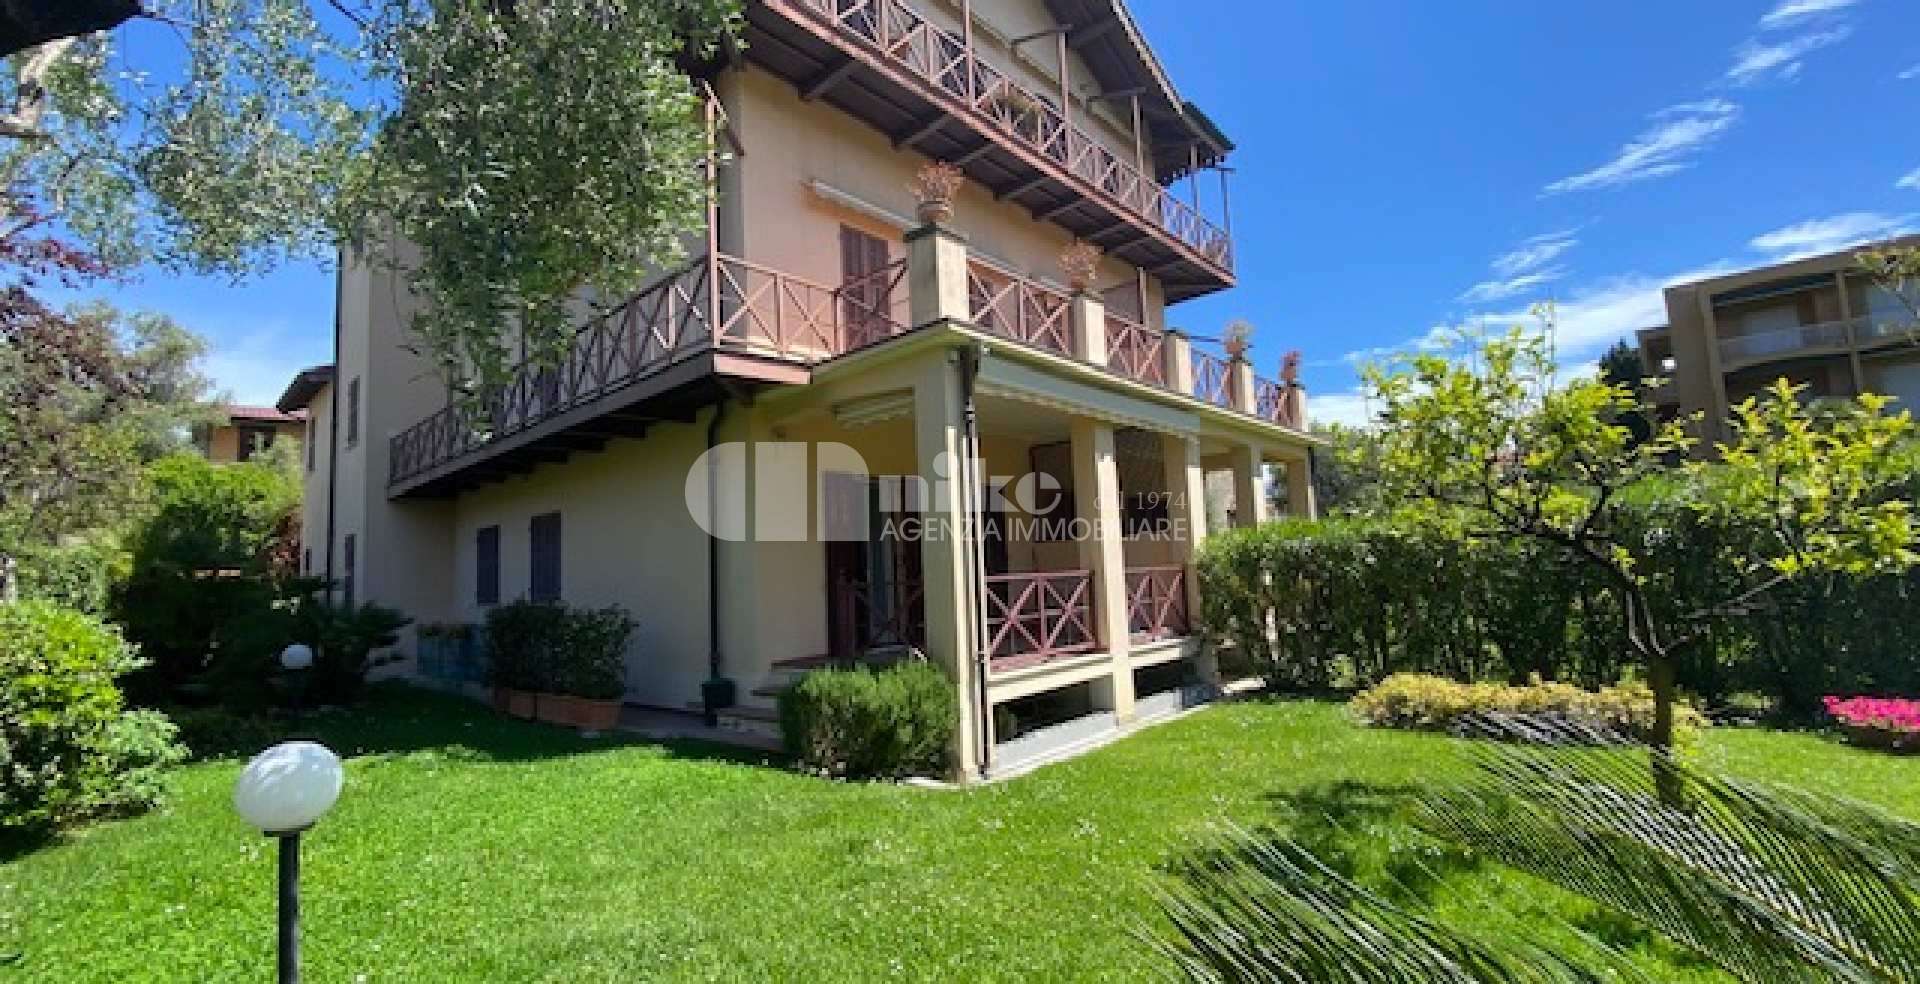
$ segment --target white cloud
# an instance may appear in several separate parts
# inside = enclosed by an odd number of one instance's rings
[[[1363,427],[1373,423],[1374,411],[1364,391],[1358,388],[1344,392],[1321,394],[1308,393],[1308,414],[1311,421],[1318,423],[1335,423],[1352,427]]]
[[[231,403],[272,406],[297,372],[326,358],[314,359],[308,345],[289,343],[294,336],[291,325],[280,324],[249,331],[226,334],[209,338],[209,349],[200,366],[217,388]]]
[[[1773,76],[1790,80],[1797,77],[1803,68],[1802,58],[1811,52],[1846,39],[1851,33],[1851,27],[1843,25],[1829,30],[1806,34],[1771,45],[1750,39],[1737,49],[1735,63],[1725,72],[1725,79],[1735,85],[1751,85]]]
[[[1894,182],[1896,188],[1916,190],[1920,190],[1920,168],[1916,168]]]
[[[1895,77],[1900,80],[1910,80],[1920,76],[1920,63],[1903,70]]]
[[[1759,25],[1761,29],[1775,29],[1815,16],[1837,12],[1853,5],[1858,0],[1782,0],[1776,6],[1760,18]]]
[[[1537,270],[1560,256],[1578,244],[1576,228],[1541,234],[1528,239],[1517,248],[1496,258],[1490,266],[1497,276],[1509,278]]]
[[[1463,303],[1483,303],[1502,300],[1532,291],[1564,276],[1566,272],[1561,266],[1502,280],[1493,280],[1477,283],[1456,298]]]
[[[1820,219],[1810,220],[1777,229],[1755,237],[1748,243],[1753,250],[1767,255],[1770,262],[1780,262],[1828,253],[1914,231],[1920,213],[1890,215],[1874,212],[1851,212]]]
[[[1544,193],[1551,194],[1613,187],[1672,174],[1691,166],[1689,158],[1704,149],[1734,124],[1739,116],[1739,106],[1724,99],[1709,99],[1670,106],[1651,115],[1655,124],[1621,148],[1612,160],[1589,171],[1553,182],[1545,187]]]

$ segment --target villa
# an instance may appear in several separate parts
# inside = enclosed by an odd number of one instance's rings
[[[335,362],[300,374],[279,407],[308,413],[307,564],[348,602],[381,602],[424,624],[480,623],[491,606],[524,598],[627,607],[640,623],[627,660],[627,703],[645,707],[708,710],[738,728],[768,727],[780,688],[821,665],[919,650],[947,671],[959,696],[958,777],[976,779],[1031,757],[1036,723],[1093,735],[1203,699],[1218,675],[1192,630],[1201,599],[1189,563],[1207,528],[1207,474],[1231,474],[1233,522],[1254,525],[1274,509],[1313,514],[1306,394],[1274,351],[1275,379],[1256,373],[1243,338],[1210,341],[1169,327],[1170,306],[1233,287],[1236,276],[1225,161],[1233,145],[1196,106],[1181,100],[1119,0],[761,0],[747,4],[747,45],[703,70],[711,146],[709,223],[684,262],[604,317],[586,318],[559,366],[526,364],[486,399],[452,396],[445,380],[405,346],[415,302],[392,270],[347,259],[339,277]]]

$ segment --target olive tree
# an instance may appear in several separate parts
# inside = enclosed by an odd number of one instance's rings
[[[0,86],[0,241],[61,231],[107,268],[146,262],[201,272],[248,275],[293,258],[330,258],[343,246],[400,266],[390,244],[410,244],[403,268],[428,305],[414,325],[422,350],[443,366],[462,364],[494,379],[505,369],[501,327],[515,323],[534,352],[552,356],[568,333],[564,300],[583,293],[617,300],[641,286],[649,271],[674,260],[682,237],[703,221],[710,150],[701,86],[688,72],[734,37],[738,0],[145,0],[118,28],[86,32],[88,23],[114,23],[121,10],[18,49]],[[1,15],[67,8],[67,1],[16,0]]]
[[[1476,340],[1465,357],[1425,352],[1394,368],[1370,366],[1365,375],[1372,397],[1382,409],[1373,465],[1390,495],[1443,504],[1465,516],[1474,536],[1535,538],[1596,571],[1618,602],[1630,652],[1644,667],[1658,704],[1652,742],[1672,745],[1676,651],[1701,638],[1714,620],[1757,609],[1768,596],[1801,579],[1827,572],[1867,573],[1902,569],[1916,562],[1911,504],[1897,496],[1893,448],[1913,432],[1908,414],[1888,414],[1886,398],[1867,395],[1844,405],[1809,408],[1800,389],[1783,381],[1733,409],[1730,440],[1713,448],[1712,461],[1682,461],[1696,446],[1687,421],[1668,422],[1640,441],[1625,422],[1642,408],[1628,387],[1601,379],[1557,380],[1545,339],[1516,330],[1504,336]],[[1706,519],[1738,522],[1753,532],[1712,557],[1721,574],[1712,597],[1674,598],[1662,592],[1672,580],[1657,569],[1662,530],[1649,506],[1671,504],[1673,496]]]

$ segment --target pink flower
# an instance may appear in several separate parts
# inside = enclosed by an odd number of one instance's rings
[[[1841,698],[1829,695],[1822,700],[1829,714],[1842,723],[1859,727],[1870,727],[1899,732],[1920,732],[1920,700],[1863,697]]]

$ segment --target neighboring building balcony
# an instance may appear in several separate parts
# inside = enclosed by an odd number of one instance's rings
[[[638,436],[662,421],[690,421],[697,410],[745,388],[806,384],[814,367],[908,333],[914,328],[907,259],[834,287],[740,258],[717,254],[698,258],[578,330],[556,364],[521,363],[496,390],[453,396],[443,408],[389,438],[389,496],[441,496],[601,447],[612,438]],[[1096,294],[1073,294],[960,250],[948,262],[965,265],[967,327],[1037,351],[1105,369],[1120,383],[1175,393],[1302,432],[1307,428],[1304,390],[1254,373],[1248,360],[1202,349],[1184,333],[1160,330],[1107,312]],[[941,282],[932,270],[913,281]],[[929,251],[918,262],[937,262]]]
[[[1052,94],[1038,92],[981,58],[969,37],[935,24],[906,0],[765,0],[749,5],[749,57],[795,84],[805,99],[822,98],[886,133],[896,143],[957,164],[1001,198],[1025,205],[1037,219],[1055,223],[1160,277],[1172,301],[1233,285],[1234,254],[1223,190],[1218,224],[1156,180],[1156,165],[1144,149],[1116,151],[1091,135]]]
[[[1797,327],[1722,338],[1718,343],[1723,370],[1727,371],[1782,359],[1869,349],[1908,341],[1913,337],[1911,327],[1896,320],[1864,316],[1843,320],[1802,325]]]

